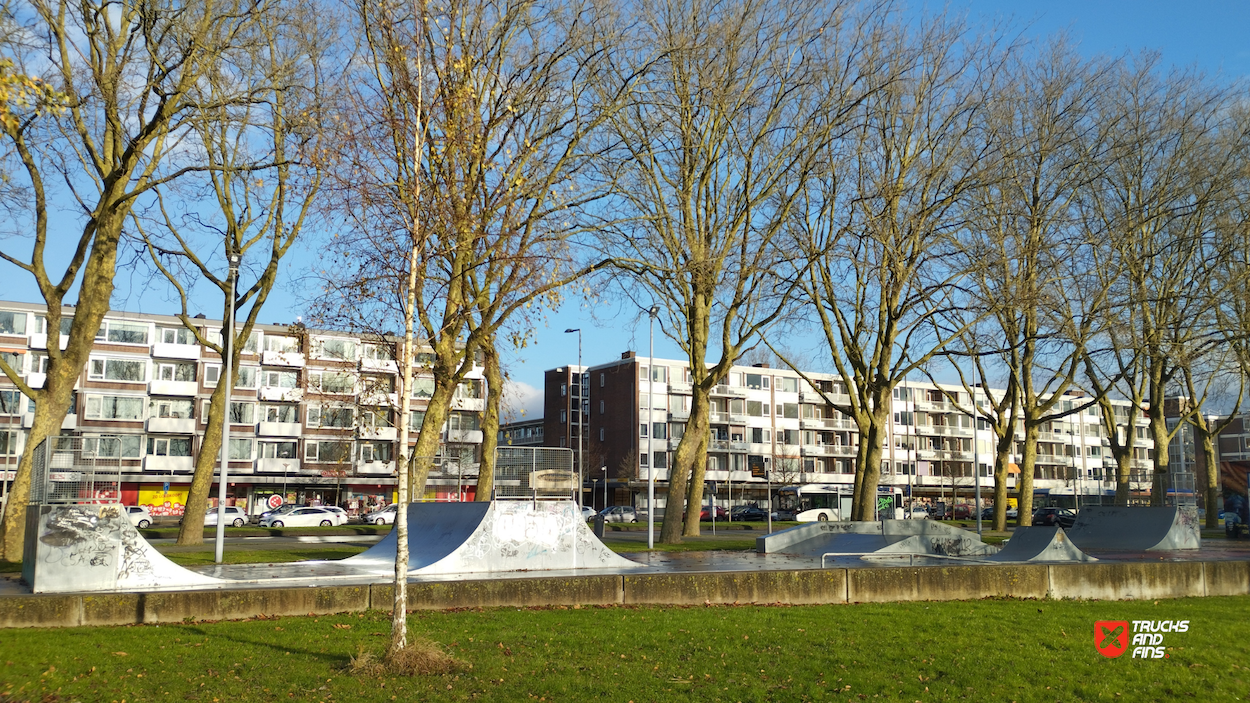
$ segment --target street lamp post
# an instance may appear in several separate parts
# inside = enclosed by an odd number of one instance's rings
[[[578,333],[578,393],[577,422],[578,444],[578,497],[577,501],[580,508],[582,502],[583,470],[584,461],[583,444],[583,424],[582,405],[586,392],[582,368],[582,333],[580,328],[565,329],[565,333]]]
[[[982,506],[980,481],[979,448],[978,444],[979,436],[979,411],[977,403],[977,389],[973,388],[972,397],[973,464],[973,468],[975,487],[975,502],[977,533],[979,537],[982,533]]]
[[[652,306],[649,310],[649,354],[648,363],[649,371],[648,400],[648,422],[649,426],[648,437],[648,499],[647,503],[648,521],[648,549],[654,549],[654,454],[653,450],[654,428],[653,416],[654,410],[654,322],[658,312],[658,306]]]
[[[225,526],[225,504],[227,488],[229,448],[230,402],[233,380],[233,344],[235,333],[235,314],[238,255],[232,253],[229,257],[229,295],[227,303],[227,319],[225,327],[225,344],[224,377],[218,381],[225,384],[223,391],[225,395],[225,416],[222,428],[222,443],[220,455],[220,463],[216,536],[215,543],[215,562],[220,565],[223,561]]]
[[[608,468],[606,465],[601,468],[604,474],[603,480],[604,484],[604,506],[605,510],[608,506]]]

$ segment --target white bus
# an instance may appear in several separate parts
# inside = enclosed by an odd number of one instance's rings
[[[852,512],[853,486],[846,484],[808,484],[799,486],[787,486],[778,490],[778,520],[795,520],[800,522],[833,521],[849,518]],[[877,519],[904,519],[902,488],[880,485],[877,490],[878,496]]]

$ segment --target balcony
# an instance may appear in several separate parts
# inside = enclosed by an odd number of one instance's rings
[[[25,379],[28,385],[33,389],[39,389],[43,387],[46,382],[46,374],[42,373],[30,373],[26,375]]]
[[[714,395],[724,395],[736,397],[746,397],[747,393],[747,389],[739,387],[720,385],[712,387],[711,393]]]
[[[397,362],[393,360],[377,359],[367,359],[361,359],[361,370],[368,372],[394,373],[398,373]]]
[[[708,451],[723,452],[729,451],[730,443],[728,440],[717,440],[709,440],[708,447]]]
[[[152,345],[152,356],[160,358],[166,358],[190,360],[199,360],[201,356],[201,347],[197,344],[178,344],[158,342]]]
[[[287,352],[266,350],[262,353],[261,360],[262,365],[272,366],[295,367],[304,367],[306,364],[305,354],[298,352]]]
[[[732,452],[747,452],[749,447],[748,443],[740,441],[730,441],[729,446],[729,450]]]
[[[301,427],[300,423],[292,422],[271,422],[261,421],[258,425],[257,434],[261,436],[278,437],[299,437],[301,434]]]
[[[669,410],[669,419],[673,421],[687,421],[690,416],[690,410],[686,409],[682,409],[678,410]]]
[[[256,461],[256,473],[262,473],[297,474],[300,470],[300,464],[299,460],[292,458],[261,458]]]
[[[303,389],[268,386],[262,386],[259,390],[259,397],[261,401],[298,402],[302,400],[304,394]]]
[[[198,384],[194,381],[153,380],[148,385],[148,391],[150,395],[179,396],[185,397],[198,395]]]
[[[146,420],[146,428],[147,432],[161,433],[184,434],[194,434],[196,431],[196,420],[193,418],[169,418],[153,417]]]
[[[678,382],[670,382],[668,385],[669,393],[676,394],[688,395],[692,394],[692,386],[690,383]]]
[[[453,397],[451,401],[450,410],[481,412],[485,410],[485,399],[479,398],[457,397]]]
[[[191,473],[194,468],[194,457],[188,456],[158,456],[150,455],[143,458],[143,471],[148,472],[154,472]]]
[[[966,428],[950,425],[917,425],[917,433],[930,435],[947,436],[971,437],[974,431],[971,427]]]
[[[445,432],[444,442],[449,443],[456,443],[479,444],[483,441],[483,433],[479,430],[456,430],[450,429]]]
[[[361,439],[394,441],[398,436],[396,427],[384,427],[361,427],[359,431]]]
[[[371,462],[358,461],[355,465],[356,475],[390,476],[394,474],[396,465],[392,462],[370,461]]]
[[[727,413],[721,413],[711,412],[709,415],[709,422],[716,424],[726,424],[730,422],[730,415]]]
[[[734,423],[743,423],[747,422],[748,418],[747,414],[741,413],[735,413],[731,412],[729,415],[729,422]]]

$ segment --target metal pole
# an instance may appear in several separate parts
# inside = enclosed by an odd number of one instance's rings
[[[578,402],[577,413],[578,448],[577,471],[578,475],[577,502],[580,509],[583,502],[582,498],[584,482],[583,473],[584,462],[583,441],[582,437],[583,427],[582,404],[586,395],[586,390],[582,373],[582,333],[581,328],[569,328],[563,331],[567,334],[576,332],[578,336],[578,386],[579,390],[577,398]],[[572,379],[570,373],[569,412],[572,416]],[[572,417],[568,425],[572,427]]]
[[[607,466],[603,466],[602,469],[604,473],[604,496],[605,510],[608,506],[608,481]]]
[[[227,303],[227,323],[225,327],[225,345],[224,376],[218,381],[225,384],[225,416],[222,428],[222,443],[220,455],[220,462],[217,519],[215,547],[215,562],[220,565],[223,561],[225,526],[225,503],[227,491],[230,424],[230,402],[233,383],[233,357],[238,256],[232,253],[229,258],[229,297]]]
[[[648,516],[648,549],[654,549],[654,458],[653,445],[654,425],[653,421],[654,403],[653,393],[654,389],[654,324],[655,318],[658,313],[658,306],[652,306],[649,311],[650,320],[649,325],[649,355],[648,359],[649,371],[649,380],[648,395],[649,399],[648,418],[650,429],[648,436],[648,500],[647,504]]]
[[[979,537],[982,533],[982,513],[978,439],[979,441],[978,422],[979,417],[976,388],[974,386],[972,397],[973,451],[974,462],[975,502],[977,532]]]

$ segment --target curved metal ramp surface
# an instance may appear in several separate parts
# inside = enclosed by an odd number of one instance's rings
[[[1200,548],[1200,533],[1196,510],[1173,507],[1086,507],[1080,511],[1072,528],[1066,534],[1076,546],[1083,550],[1134,551],[1152,551],[1191,550]]]
[[[877,521],[818,522],[802,525],[757,539],[757,553],[780,553],[815,556],[827,553],[857,553],[889,549],[889,553],[915,550],[926,554],[967,557],[987,556],[997,552],[997,548],[984,543],[973,533],[947,524],[925,520],[886,520]],[[904,541],[904,547],[891,548]]]
[[[593,534],[581,516],[580,508],[573,501],[495,501],[488,503],[415,503],[408,507],[409,533],[409,570],[416,575],[548,570],[646,568],[612,552]],[[390,535],[362,554],[343,560],[344,566],[381,571],[393,569],[397,539],[393,530]]]
[[[138,533],[120,504],[81,504],[32,506],[28,509],[26,540],[23,564],[23,579],[35,593],[60,593],[84,591],[114,591],[155,590],[222,585],[224,581],[186,569],[174,563],[158,552]]]
[[[1011,537],[998,553],[987,557],[987,561],[998,562],[1093,562],[1099,560],[1084,553],[1072,542],[1061,528],[1057,526],[1016,527]]]

